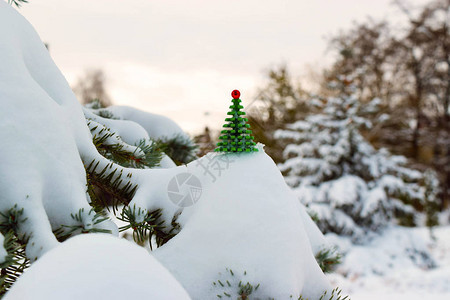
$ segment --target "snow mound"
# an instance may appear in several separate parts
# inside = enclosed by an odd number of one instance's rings
[[[319,243],[321,234],[312,223],[303,223],[302,219],[309,218],[295,196],[288,187],[274,162],[259,145],[259,152],[247,154],[215,154],[211,153],[187,166],[188,172],[199,177],[202,184],[202,195],[196,204],[185,209],[179,219],[183,226],[181,232],[164,246],[154,251],[155,257],[165,265],[183,285],[193,299],[211,299],[228,294],[236,296],[239,290],[238,284],[232,284],[240,281],[259,288],[249,297],[282,299],[297,298],[302,294],[305,298],[316,299],[326,290],[330,290],[330,285],[315,260],[308,234],[314,239],[315,243]],[[218,162],[222,162],[220,174],[217,170]],[[225,284],[223,287],[217,280]]]
[[[5,297],[5,300],[11,299],[36,300],[61,299],[69,300],[82,299],[88,300],[101,299],[115,300],[132,299],[190,299],[187,293],[168,271],[144,249],[131,242],[108,235],[102,234],[89,234],[73,237],[47,253],[30,267],[19,279]]]

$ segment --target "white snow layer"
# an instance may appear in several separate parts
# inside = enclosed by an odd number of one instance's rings
[[[189,136],[181,129],[177,123],[167,117],[142,111],[128,106],[110,106],[106,108],[96,109],[89,109],[85,108],[85,113],[88,118],[98,121],[105,125],[122,138],[122,140],[131,145],[136,145],[142,140],[148,140],[149,138],[153,140],[162,139],[168,139],[179,138],[183,140],[190,140]],[[164,153],[160,163],[160,168],[171,168],[177,165]],[[100,117],[101,113],[105,113],[110,114],[113,118],[109,119]]]
[[[131,204],[148,210],[161,209],[167,225],[182,209],[168,198],[168,184],[175,176],[186,173],[197,177],[201,183],[201,196],[197,203],[185,209],[178,219],[183,228],[177,236],[154,254],[171,271],[194,299],[208,299],[225,292],[236,295],[238,286],[215,288],[212,283],[228,274],[227,268],[235,271],[233,277],[259,287],[253,294],[282,299],[302,295],[313,300],[331,287],[317,264],[311,247],[316,248],[322,242],[319,233],[310,221],[301,220],[306,216],[300,204],[285,183],[277,167],[259,145],[260,152],[240,155],[224,154],[210,154],[186,166],[154,170],[132,170],[111,164],[96,151],[83,111],[66,81],[51,59],[47,50],[30,24],[5,2],[0,1],[0,55],[2,67],[0,71],[0,139],[2,143],[0,150],[0,211],[5,212],[17,205],[17,209],[23,209],[24,222],[19,226],[20,233],[30,237],[26,250],[29,257],[36,259],[59,244],[51,231],[63,225],[79,225],[69,216],[84,208],[83,226],[92,227],[92,217],[86,191],[86,175],[83,165],[95,160],[99,163],[99,169],[109,166],[108,170],[133,174],[129,181],[139,185]],[[37,261],[11,291],[10,299],[17,299],[16,293],[26,293],[36,299],[40,288],[44,294],[58,288],[58,282],[76,295],[76,289],[84,290],[81,284],[73,284],[74,280],[92,282],[107,288],[110,277],[119,276],[121,281],[127,277],[138,280],[155,277],[139,265],[140,273],[112,272],[117,264],[127,270],[128,259],[135,268],[134,252],[141,262],[144,255],[113,240],[96,235],[91,238],[73,238]],[[118,287],[118,294],[125,290],[117,277],[111,287]],[[60,274],[65,268],[70,270],[70,281]],[[146,283],[144,285],[146,293],[159,292]],[[102,222],[102,226],[116,232],[112,223]],[[87,283],[86,290],[95,294],[97,289]],[[36,287],[37,277],[45,278]],[[62,299],[46,295],[44,299]]]
[[[20,234],[30,236],[26,250],[28,257],[35,259],[58,244],[51,230],[63,225],[76,225],[70,216],[83,208],[86,213],[84,220],[86,227],[92,223],[92,215],[88,215],[90,208],[86,194],[86,180],[85,171],[77,147],[94,148],[80,107],[66,81],[52,61],[46,48],[30,24],[4,1],[0,1],[0,56],[1,60],[0,77],[0,140],[2,144],[0,151],[1,164],[0,173],[0,211],[5,212],[17,205],[19,209],[23,209],[23,219],[27,219],[19,227]],[[113,224],[102,224],[114,231]]]
[[[142,111],[131,107],[125,106],[111,106],[106,109],[111,112],[114,116],[118,116],[120,119],[132,121],[142,126],[147,132],[151,139],[157,139],[165,137],[168,138],[173,138],[177,136],[188,138],[187,134],[179,127],[179,125],[169,118],[164,116]]]
[[[154,252],[155,256],[173,273],[194,299],[210,299],[225,292],[236,298],[238,290],[237,285],[228,286],[212,285],[215,280],[249,283],[259,287],[252,297],[287,299],[291,296],[297,298],[302,294],[304,298],[317,299],[326,290],[330,290],[330,285],[315,260],[308,236],[320,234],[312,224],[305,226],[301,219],[308,217],[304,212],[296,197],[287,186],[275,163],[267,156],[259,144],[260,152],[248,154],[210,154],[188,165],[189,172],[199,177],[203,187],[201,197],[195,205],[185,209],[180,217],[183,227],[180,233],[165,245]],[[229,164],[226,169],[223,163],[221,172],[214,171],[211,159],[217,162],[226,160]],[[233,270],[234,276],[226,270]],[[214,178],[207,171],[213,172]]]
[[[106,234],[86,234],[71,238],[44,255],[27,270],[18,280],[3,299],[42,300],[54,299],[77,300],[81,299],[88,300],[106,299],[111,300],[136,299],[190,299],[187,293],[173,276],[150,254],[143,248],[131,242]]]
[[[105,140],[106,144],[119,144],[123,146],[125,150],[127,150],[132,153],[135,151],[142,152],[137,146],[143,141],[147,141],[152,143],[147,132],[143,127],[136,123],[131,121],[125,120],[107,119],[92,113],[90,109],[84,108],[84,112],[87,119],[89,120],[88,125],[94,138],[106,133],[100,133],[104,130],[113,135]],[[163,153],[159,166],[161,168],[171,168],[177,166],[167,155]]]

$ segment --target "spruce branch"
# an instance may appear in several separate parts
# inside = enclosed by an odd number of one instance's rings
[[[143,156],[139,156],[135,155],[134,158],[134,162],[135,168],[142,168],[146,167],[148,168],[152,168],[159,165],[162,158],[162,149],[161,145],[155,142],[143,139],[135,146],[145,154]]]
[[[215,288],[219,289],[218,291],[217,298],[232,298],[235,294],[240,295],[236,298],[239,300],[248,300],[253,293],[257,291],[261,284],[254,285],[248,282],[243,283],[243,279],[247,274],[246,270],[240,275],[234,273],[232,269],[226,268],[225,278],[219,279],[212,283]],[[219,275],[223,275],[220,272]],[[259,299],[257,296],[255,299]]]
[[[189,136],[182,134],[177,134],[172,137],[161,137],[156,139],[152,139],[145,144],[152,145],[152,151],[156,151],[158,153],[163,152],[169,156],[177,165],[186,164],[197,158],[196,154],[198,147]],[[121,118],[117,117],[109,110],[101,107],[97,102],[85,106],[92,109],[92,113],[103,118],[117,120],[121,120]],[[95,123],[106,128],[104,125],[101,125],[86,115],[86,119],[92,132],[92,126],[88,123]],[[142,144],[138,143],[137,147],[141,149]],[[131,166],[123,165],[126,167],[135,167],[131,165]],[[147,153],[150,151],[144,151]],[[147,166],[152,167],[153,165]]]
[[[196,153],[198,147],[189,137],[179,134],[171,138],[163,137],[155,140],[156,145],[158,145],[159,149],[170,157],[177,165],[189,163],[197,158]]]
[[[149,240],[151,241],[154,236],[155,240],[156,246],[159,247],[163,245],[169,241],[171,239],[180,231],[181,227],[179,223],[177,223],[177,218],[179,214],[174,216],[171,222],[170,230],[166,231],[166,226],[164,225],[165,221],[158,218],[156,221],[157,227],[156,225],[150,233]],[[152,248],[152,244],[150,243],[151,250],[153,250]]]
[[[85,104],[84,106],[87,108],[94,110],[100,110],[104,109],[104,107],[101,102],[100,99],[96,98],[90,102]],[[112,113],[109,114],[112,115]]]
[[[118,219],[128,224],[119,228],[119,231],[122,232],[131,229],[133,230],[133,239],[139,244],[143,244],[147,238],[152,251],[152,239],[155,238],[155,242],[158,248],[175,236],[177,230],[179,230],[179,225],[176,221],[176,216],[172,221],[171,228],[167,233],[165,230],[166,228],[164,220],[161,219],[162,214],[162,210],[158,209],[150,212],[147,212],[135,206],[131,207],[128,206],[123,208],[122,212]]]
[[[0,212],[0,231],[2,234],[7,233],[11,231],[17,234],[19,225],[27,220],[28,219],[23,217],[23,208],[19,209],[16,203],[12,208],[5,212]],[[24,242],[28,239],[24,238],[22,242]]]
[[[0,264],[0,298],[4,296],[4,295],[19,277],[23,274],[24,270],[30,266],[30,262],[25,253],[25,245],[21,243],[15,234],[14,231],[10,230],[4,236],[4,241],[3,246],[8,254],[4,262]]]
[[[101,155],[123,167],[132,168],[151,168],[159,166],[162,156],[161,146],[160,145],[149,140],[141,139],[137,145],[133,146],[126,143],[115,133],[105,126],[92,120],[88,120],[87,126],[90,128],[93,139],[93,143]]]
[[[143,139],[133,146],[126,143],[119,136],[104,125],[91,119],[87,118],[87,124],[91,132],[93,143],[102,157],[93,160],[85,167],[87,175],[87,190],[91,199],[91,205],[99,215],[112,208],[113,213],[121,220],[128,223],[119,230],[133,229],[133,239],[138,243],[142,243],[148,236],[150,249],[155,242],[158,248],[176,235],[180,228],[175,215],[168,227],[162,218],[162,214],[160,209],[145,214],[141,209],[128,207],[138,187],[131,180],[132,173],[123,174],[124,168],[151,168],[159,165],[164,150],[175,155],[174,159],[186,162],[194,158],[194,150],[197,146],[187,137],[177,136],[171,139],[161,139],[157,141]],[[118,213],[119,207],[123,207],[122,212]]]
[[[325,248],[320,250],[315,256],[317,262],[321,269],[323,273],[328,273],[332,272],[335,266],[341,263],[342,256],[339,252],[338,254],[336,247],[331,247],[329,248]]]
[[[119,120],[119,118],[113,115],[109,110],[104,109],[100,109],[95,113],[99,116],[106,119]]]
[[[342,294],[342,290],[336,287],[337,288],[333,289],[329,296],[327,295],[327,291],[324,292],[318,300],[350,300],[349,296],[348,295],[344,296]],[[300,300],[310,300],[304,298],[300,295],[301,296],[297,299]]]
[[[132,208],[128,206],[123,209],[121,215],[118,219],[129,224],[123,226],[119,228],[119,232],[121,232],[129,229],[133,229],[133,239],[138,243],[143,243],[145,239],[149,237],[151,231],[158,225],[154,223],[160,216],[160,211],[156,211],[151,213],[148,213],[138,208],[136,212],[136,208],[135,204]]]
[[[137,189],[137,185],[134,185],[129,179],[133,175],[129,172],[125,177],[122,170],[114,169],[112,172],[108,171],[115,165],[112,163],[108,164],[102,169],[98,171],[99,162],[94,160],[86,167],[87,175],[87,184],[88,190],[91,200],[91,207],[92,205],[97,213],[105,209],[110,209],[111,206],[115,215],[119,205],[128,205],[132,199]]]
[[[85,233],[111,233],[111,231],[106,229],[98,228],[97,225],[104,221],[108,220],[108,218],[99,213],[96,213],[93,208],[88,212],[86,214],[84,208],[82,208],[75,214],[71,214],[71,218],[78,224],[72,225],[61,225],[59,229],[54,230],[54,233],[57,238],[61,242],[76,234]]]
[[[3,247],[8,254],[4,262],[0,264],[1,271],[0,272],[0,297],[2,297],[17,279],[29,265],[30,263],[25,254],[25,246],[28,240],[28,236],[23,236],[19,239],[18,234],[18,230],[21,223],[25,222],[28,218],[23,217],[23,208],[19,209],[16,203],[15,206],[5,212],[0,212],[0,232],[4,237]]]
[[[11,5],[16,5],[16,7],[20,8],[22,3],[28,3],[28,0],[8,0],[8,3]]]
[[[106,119],[116,120],[120,120],[120,118],[115,115],[108,109],[103,106],[99,99],[94,99],[93,101],[84,105],[85,107],[90,109],[92,113]]]

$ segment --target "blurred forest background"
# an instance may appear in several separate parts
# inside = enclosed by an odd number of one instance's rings
[[[369,119],[371,125],[361,129],[363,135],[376,149],[387,148],[392,154],[407,156],[408,166],[421,171],[432,169],[437,173],[440,183],[438,207],[436,209],[441,211],[450,205],[450,42],[449,34],[450,16],[450,0],[434,0],[419,9],[411,9],[405,1],[398,0],[393,2],[409,20],[400,26],[395,26],[388,21],[369,18],[364,22],[354,23],[350,29],[338,32],[328,39],[328,49],[333,55],[333,63],[327,69],[311,71],[306,85],[303,79],[292,77],[289,65],[281,65],[268,71],[266,75],[266,83],[258,89],[257,97],[245,107],[256,140],[266,145],[266,152],[278,163],[285,161],[287,157],[283,156],[283,151],[289,142],[275,138],[276,131],[323,109],[320,105],[314,105],[314,101],[338,96],[341,91],[334,86],[336,82],[351,88],[353,96],[357,98],[362,107],[376,102],[376,109],[372,109],[364,117]],[[111,99],[105,87],[105,73],[100,69],[87,70],[73,87],[80,100],[86,103],[99,98],[105,107],[111,104]],[[199,156],[214,149],[218,131],[206,127],[203,133],[194,138],[199,146]]]
[[[394,2],[409,19],[400,29],[385,21],[370,19],[362,23],[355,23],[352,28],[334,35],[329,41],[328,45],[335,58],[331,66],[325,70],[311,73],[310,81],[317,85],[310,89],[304,88],[300,81],[290,75],[289,66],[283,65],[269,71],[267,75],[267,84],[259,89],[259,95],[247,109],[249,113],[251,125],[257,140],[266,145],[266,150],[277,163],[284,161],[283,153],[286,143],[274,137],[275,131],[305,117],[319,108],[310,105],[311,100],[334,96],[340,92],[330,88],[330,83],[337,79],[355,88],[353,92],[363,107],[375,99],[379,99],[377,109],[366,116],[370,119],[372,126],[363,130],[363,135],[377,148],[387,148],[391,153],[407,156],[410,166],[423,171],[430,168],[437,172],[441,184],[440,209],[448,207],[450,200],[450,41],[449,33],[450,17],[450,1],[446,0],[432,1],[419,11],[412,10],[401,1]],[[208,131],[198,140],[209,144]]]

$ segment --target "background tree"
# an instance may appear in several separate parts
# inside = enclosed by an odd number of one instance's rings
[[[283,65],[272,69],[267,72],[267,82],[265,86],[259,89],[257,98],[249,106],[248,118],[257,142],[265,143],[265,151],[277,162],[281,161],[282,157],[283,146],[273,136],[275,130],[281,128],[285,124],[293,121],[307,114],[311,106],[307,105],[306,101],[308,93],[303,89],[299,83],[294,82],[288,70],[287,66]]]
[[[384,105],[388,106],[392,90],[392,81],[388,79],[389,66],[388,59],[392,52],[390,45],[391,31],[389,24],[384,21],[377,21],[370,19],[365,23],[360,24],[356,23],[347,31],[342,31],[330,39],[329,46],[337,55],[336,60],[330,69],[325,72],[324,76],[322,93],[330,92],[327,86],[328,82],[339,75],[344,75],[352,79],[352,83],[355,89],[355,93],[361,101],[369,101],[376,97],[382,99]]]
[[[91,103],[95,100],[98,100],[100,105],[104,107],[110,106],[112,103],[111,99],[105,87],[106,83],[106,77],[103,70],[99,69],[91,69],[86,71],[83,77],[79,78],[73,89],[79,100],[83,104]]]
[[[371,128],[371,123],[365,116],[370,115],[379,103],[378,98],[363,106],[356,96],[357,88],[352,85],[348,77],[340,76],[330,84],[338,95],[319,100],[323,103],[323,109],[320,113],[308,115],[305,120],[299,120],[276,132],[274,137],[285,140],[288,144],[283,153],[285,161],[279,165],[288,184],[294,189],[301,201],[311,209],[313,215],[317,216],[317,222],[323,233],[332,232],[342,235],[349,235],[359,242],[385,226],[396,222],[409,226],[415,225],[416,210],[423,210],[428,201],[433,202],[439,201],[435,198],[436,189],[426,189],[426,177],[420,172],[405,167],[406,158],[398,156],[392,156],[385,150],[375,150],[358,131],[362,127]]]
[[[215,147],[215,145],[211,136],[211,132],[208,126],[206,126],[201,134],[199,134],[194,137],[194,141],[198,146],[198,152],[197,154],[200,158],[209,152],[214,151]]]
[[[350,30],[339,34],[331,39],[330,46],[338,55],[336,61],[324,75],[324,82],[330,77],[340,73],[350,75],[362,101],[377,97],[381,99],[381,113],[371,120],[375,126],[363,134],[377,147],[386,147],[395,153],[405,155],[410,158],[415,166],[423,170],[433,166],[439,173],[443,187],[443,199],[448,199],[450,181],[449,170],[446,166],[450,163],[448,114],[449,84],[449,14],[450,1],[446,0],[434,1],[419,9],[410,9],[403,0],[395,3],[409,19],[401,30],[396,30],[388,23],[369,20],[365,23],[356,25]]]
[[[403,90],[413,109],[415,120],[411,139],[412,147],[411,156],[419,162],[434,166],[439,171],[443,188],[443,197],[448,203],[450,182],[450,150],[449,102],[450,96],[450,34],[449,30],[450,0],[438,0],[430,3],[418,12],[409,8],[401,2],[397,2],[409,19],[409,25],[403,40],[394,40],[393,45],[397,50],[396,54],[400,75],[402,71],[406,76],[398,76],[402,79]],[[426,151],[430,153],[427,158],[422,155]]]

